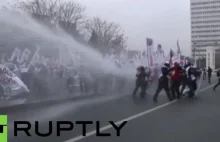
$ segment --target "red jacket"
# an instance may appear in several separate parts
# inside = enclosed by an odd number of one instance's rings
[[[170,75],[171,79],[172,80],[176,80],[177,81],[181,80],[181,67],[177,66],[174,66],[171,70],[171,77]]]

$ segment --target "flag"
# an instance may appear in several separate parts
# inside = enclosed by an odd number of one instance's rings
[[[23,93],[29,93],[29,89],[28,88],[24,83],[18,76],[8,69],[8,67],[2,64],[0,64],[0,71],[1,69],[0,78],[0,84],[2,87],[4,91],[4,95],[10,98],[14,96],[17,96]],[[3,71],[5,72],[2,72]]]
[[[40,59],[40,57],[39,52],[40,48],[38,45],[37,48],[33,56],[32,57],[32,58],[28,66],[28,68],[32,65],[39,61]]]
[[[178,62],[181,62],[181,52],[179,44],[179,41],[177,39],[177,56],[178,60],[177,58]]]
[[[13,62],[14,61],[20,62],[19,61],[21,53],[21,50],[19,48],[15,48],[10,59],[8,60]]]
[[[177,54],[180,54],[181,52],[179,44],[179,41],[177,39]]]
[[[25,48],[25,49],[21,55],[20,62],[20,63],[27,62],[25,61],[29,60],[29,55],[30,57],[31,51],[29,49]]]
[[[172,49],[170,49],[170,64],[172,67],[172,59],[174,55],[174,53]]]
[[[158,51],[161,51],[162,49],[162,48],[161,44],[158,44]]]
[[[148,60],[149,64],[148,62],[149,66],[152,66],[153,64],[153,39],[147,38],[146,40],[147,46],[147,50]]]
[[[170,57],[171,59],[174,55],[174,53],[172,49],[170,49]]]

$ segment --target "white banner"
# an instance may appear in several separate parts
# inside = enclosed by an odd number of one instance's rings
[[[31,51],[30,50],[26,48],[21,55],[20,59],[20,63],[22,63],[29,60],[30,54],[31,56]]]
[[[11,59],[10,57],[9,61],[14,61],[16,59],[17,62],[19,62],[19,59],[21,54],[21,50],[17,48],[16,47],[12,54]]]
[[[8,96],[12,97],[10,96],[15,96],[20,94],[21,93],[25,92],[29,92],[29,90],[25,84],[12,72],[4,65],[0,64],[0,84],[3,88],[4,90],[4,95]]]

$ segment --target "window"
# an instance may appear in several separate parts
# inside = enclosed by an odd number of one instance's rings
[[[220,27],[220,23],[219,25],[212,25],[198,26],[194,26],[193,24],[192,29],[197,28],[216,28]]]
[[[220,16],[220,15],[211,15],[207,16],[192,16],[191,19],[202,19],[215,18],[219,18]]]
[[[200,31],[193,31],[190,33],[218,33],[219,32],[220,34],[220,30],[202,30]]]
[[[192,52],[195,52],[193,51],[198,52],[206,52],[206,50],[204,49],[199,49],[193,50],[192,48]]]
[[[220,1],[213,1],[209,2],[192,2],[191,5],[202,5],[215,4],[219,4],[220,2]]]
[[[202,10],[205,9],[203,10],[210,9],[216,9],[220,8],[220,6],[204,6],[200,7],[192,7],[191,10]]]
[[[220,23],[220,20],[212,20],[210,21],[196,21],[190,22],[193,24],[206,23]]]
[[[213,37],[220,37],[220,35],[195,35],[197,36],[192,36],[192,38],[197,38],[208,37],[206,38]]]
[[[216,39],[218,40],[192,40],[193,45],[195,42],[196,44],[194,45],[199,44],[205,42],[211,42],[213,44],[217,44],[215,43],[220,44],[220,39]]]
[[[192,15],[205,14],[211,14],[220,13],[220,10],[216,10],[218,11],[212,11],[198,12],[191,12]]]

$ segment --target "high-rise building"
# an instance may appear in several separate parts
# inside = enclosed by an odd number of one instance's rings
[[[216,47],[220,47],[220,0],[191,0],[191,40],[192,54],[195,58],[198,57],[206,57],[206,47],[211,47],[209,46]]]

